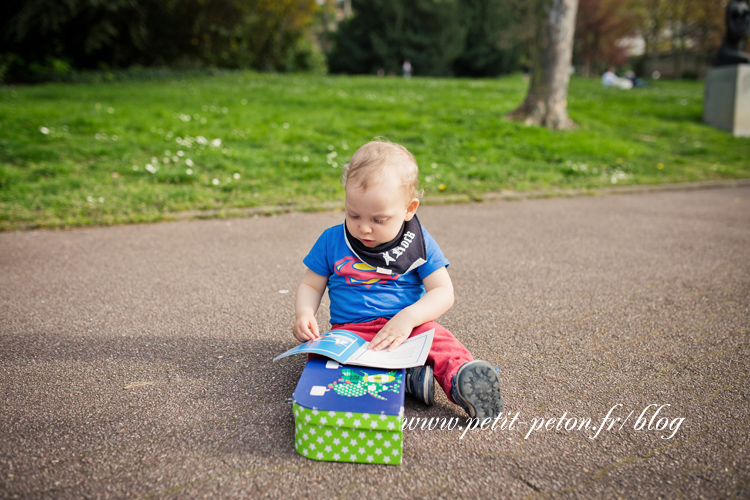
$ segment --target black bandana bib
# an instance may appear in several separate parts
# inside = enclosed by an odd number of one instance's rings
[[[404,223],[397,237],[391,241],[369,249],[357,239],[351,235],[344,222],[347,246],[361,260],[375,269],[380,274],[394,275],[395,274],[402,275],[426,263],[426,250],[421,225],[415,215],[412,219]]]

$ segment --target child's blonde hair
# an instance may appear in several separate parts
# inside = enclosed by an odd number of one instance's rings
[[[343,167],[341,182],[344,187],[350,182],[364,190],[376,183],[386,175],[397,175],[401,176],[402,184],[407,200],[421,197],[422,193],[418,186],[418,166],[414,157],[405,147],[381,138],[379,138],[360,147],[354,154],[350,162]]]

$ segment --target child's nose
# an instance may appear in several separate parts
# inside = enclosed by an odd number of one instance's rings
[[[360,231],[364,234],[368,234],[372,232],[372,230],[369,224],[364,223],[360,225]]]

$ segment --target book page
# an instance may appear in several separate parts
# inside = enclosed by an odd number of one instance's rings
[[[390,353],[387,349],[379,351],[367,349],[367,345],[360,347],[345,363],[350,365],[367,366],[382,368],[406,368],[424,365],[434,336],[434,329],[413,337],[409,338],[396,349]]]
[[[292,354],[305,353],[311,353],[323,355],[336,360],[343,362],[356,352],[357,348],[367,345],[365,341],[353,333],[345,330],[332,330],[325,333],[318,338],[306,342],[289,350],[275,358],[274,361]]]

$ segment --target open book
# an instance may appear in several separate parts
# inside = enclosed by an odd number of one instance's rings
[[[302,353],[310,353],[319,354],[333,359],[343,364],[391,369],[409,368],[424,365],[434,337],[434,329],[409,338],[397,348],[390,352],[386,349],[378,351],[368,349],[368,342],[348,330],[332,330],[323,334],[319,338],[311,340],[291,349],[276,357],[274,361],[293,354]]]

